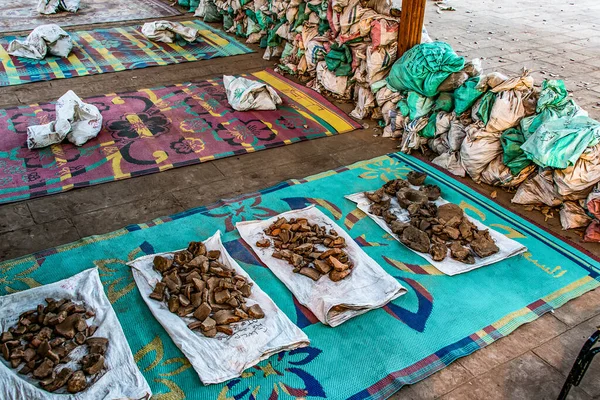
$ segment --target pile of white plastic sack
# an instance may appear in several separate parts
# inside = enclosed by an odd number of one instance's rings
[[[407,152],[427,146],[439,155],[432,161],[459,176],[470,175],[475,181],[517,190],[512,202],[527,205],[561,206],[561,221],[565,230],[588,224],[584,201],[600,178],[600,125],[570,99],[562,81],[544,81],[541,90],[534,87],[533,79],[525,70],[522,75],[510,78],[498,73],[484,75],[479,60],[465,62],[447,43],[431,42],[424,30],[422,44],[411,49],[396,61],[400,1],[372,0],[200,0],[195,15],[207,22],[222,22],[225,31],[247,38],[246,43],[257,43],[266,50],[263,59],[279,58],[279,70],[299,77],[315,90],[324,91],[344,99],[353,99],[356,106],[350,115],[358,119],[371,118],[380,120],[384,130],[383,137],[401,138],[400,150]]]
[[[432,162],[459,176],[469,175],[475,182],[517,189],[511,202],[526,205],[560,206],[560,218],[563,229],[581,228],[591,223],[587,198],[600,180],[600,123],[594,120],[571,99],[562,81],[554,80],[543,81],[541,88],[535,88],[533,79],[526,70],[519,76],[509,78],[499,73],[482,74],[481,66],[474,62],[466,62],[445,43],[435,42],[415,46],[393,65],[386,84],[376,92],[375,97],[382,110],[385,123],[384,136],[400,138],[400,151],[407,152],[428,147],[439,155]],[[596,239],[591,235],[586,235],[586,240],[599,241],[596,233]]]
[[[318,91],[325,91],[338,97],[347,99],[354,98],[357,105],[351,116],[361,119],[371,116],[382,118],[370,86],[386,84],[384,80],[396,58],[400,1],[375,0],[293,0],[289,1],[275,0],[200,0],[195,15],[203,18],[205,22],[222,22],[225,30],[238,36],[247,38],[246,43],[257,43],[265,49],[264,59],[279,58],[279,70],[299,76],[306,81],[310,80],[307,85]],[[425,31],[424,41],[430,41]]]

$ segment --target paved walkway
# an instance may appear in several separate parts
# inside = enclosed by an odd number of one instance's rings
[[[109,232],[131,223],[138,223],[269,186],[286,179],[302,177],[394,151],[398,143],[373,136],[372,121],[369,128],[343,135],[311,141],[136,178],[77,190],[34,200],[0,206],[0,260],[5,260],[76,240],[82,237]],[[428,5],[426,25],[432,37],[450,42],[461,54],[470,57],[485,57],[484,68],[514,74],[524,65],[531,69],[538,84],[544,78],[563,78],[579,104],[588,110],[592,117],[600,118],[600,26],[594,25],[600,17],[600,3],[596,0],[474,0],[462,1],[454,0],[457,11],[438,14],[432,1]],[[518,329],[511,335],[459,361],[422,382],[403,389],[394,399],[555,399],[582,342],[600,323],[600,290],[578,298],[560,309]],[[262,60],[260,53],[177,65],[2,88],[0,107],[54,100],[70,88],[82,97],[183,82],[192,79],[260,70],[273,64]],[[573,391],[571,399],[600,398],[599,359],[580,388]],[[508,196],[499,191],[496,201],[511,208]],[[550,228],[561,233],[557,216],[546,223]],[[568,232],[564,235],[579,242],[577,233]],[[587,245],[589,249],[600,253],[600,245]],[[493,189],[481,186],[483,193],[490,193]],[[529,215],[538,220],[542,215]]]

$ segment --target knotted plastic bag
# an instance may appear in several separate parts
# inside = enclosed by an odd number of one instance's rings
[[[55,24],[48,24],[36,27],[27,37],[24,41],[14,40],[8,45],[8,53],[14,56],[42,60],[49,54],[59,57],[67,57],[71,51],[73,46],[70,35],[59,26]]]
[[[31,126],[27,127],[27,145],[29,149],[40,148],[53,144],[62,142],[66,137],[71,143],[80,146],[98,135],[102,126],[102,116],[96,106],[84,103],[73,91],[69,91],[59,99],[56,104],[56,120],[48,124]]]
[[[282,100],[274,89],[264,83],[259,82],[240,77],[236,77],[224,75],[223,81],[229,103],[236,111],[259,110],[275,110],[278,104],[282,104]]]

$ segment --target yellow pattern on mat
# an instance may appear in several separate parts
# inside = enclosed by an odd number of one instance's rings
[[[318,116],[329,123],[337,132],[342,133],[356,129],[353,126],[334,112],[327,108],[322,104],[310,97],[308,93],[303,92],[290,85],[276,76],[266,71],[262,71],[251,74],[267,83],[276,89],[282,92],[287,96],[291,98],[314,114]]]

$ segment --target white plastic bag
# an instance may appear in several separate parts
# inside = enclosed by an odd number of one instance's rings
[[[56,121],[43,125],[31,126],[27,128],[27,145],[29,149],[40,148],[53,144],[62,142],[65,138],[75,145],[80,146],[84,144],[89,140],[97,136],[102,127],[102,116],[96,106],[89,104],[83,102],[74,92],[70,90],[56,101]]]
[[[456,176],[465,177],[466,173],[460,162],[460,154],[457,152],[447,152],[441,154],[437,157],[432,160],[432,163],[441,167]]]
[[[460,155],[461,163],[466,172],[470,175],[475,182],[479,183],[481,174],[492,160],[502,153],[502,146],[500,140],[501,133],[494,133],[483,130],[476,124],[472,124],[466,128],[466,136],[461,146]]]
[[[240,77],[236,77],[223,75],[223,83],[226,90],[227,98],[230,105],[237,111],[258,110],[275,110],[279,104],[282,104],[282,100],[274,89],[266,84]]]
[[[178,22],[166,21],[156,21],[150,22],[144,24],[141,29],[141,33],[149,39],[151,40],[169,43],[173,43],[177,34],[179,34],[182,38],[188,42],[194,42],[197,38],[199,34],[198,30],[194,28],[184,26],[184,25]]]
[[[503,162],[503,155],[501,154],[492,160],[481,174],[480,178],[481,182],[494,186],[513,187],[520,185],[529,175],[535,171],[536,166],[530,165],[521,170],[518,176],[512,175],[511,171]]]
[[[573,229],[578,228],[586,227],[592,222],[592,218],[588,216],[583,208],[577,202],[571,201],[567,201],[563,203],[563,204],[559,214],[561,225],[563,230]]]
[[[259,257],[264,264],[276,275],[295,296],[299,302],[311,310],[316,317],[324,324],[334,327],[339,325],[351,318],[383,306],[392,300],[406,293],[405,289],[393,277],[388,274],[371,258],[367,255],[345,231],[313,205],[304,209],[288,211],[267,220],[238,222],[236,226],[241,236]],[[293,268],[286,261],[272,257],[273,248],[263,248],[256,246],[257,240],[264,239],[265,235],[263,231],[280,217],[295,218],[305,218],[314,223],[325,226],[328,230],[333,228],[345,241],[348,246],[344,249],[354,264],[351,274],[341,281],[333,282],[327,275],[316,281],[303,275],[293,272]]]
[[[38,13],[45,14],[52,14],[56,13],[60,11],[66,11],[74,13],[78,11],[80,3],[80,0],[39,0],[38,2],[37,9]]]
[[[92,337],[103,337],[108,339],[109,343],[105,356],[106,371],[100,378],[85,390],[76,394],[57,392],[51,393],[41,389],[35,381],[7,366],[4,361],[0,362],[0,398],[4,400],[108,400],[128,398],[135,399],[151,397],[151,391],[147,383],[135,364],[132,353],[116,315],[105,293],[96,268],[86,270],[71,277],[57,282],[0,297],[0,331],[4,331],[18,322],[19,315],[26,311],[33,309],[39,304],[44,304],[44,298],[67,299],[85,305],[95,311],[95,316],[87,320],[88,324],[99,326]],[[87,352],[83,346],[69,354],[73,363],[78,362]],[[66,365],[60,363],[56,368],[60,370]]]
[[[556,193],[552,179],[552,173],[551,169],[541,170],[541,171],[525,181],[521,184],[511,201],[513,203],[527,205],[544,204],[553,207],[560,205],[563,201],[561,197]]]
[[[337,76],[332,72],[328,70],[325,61],[322,61],[317,64],[316,71],[316,79],[318,84],[328,91],[341,96],[348,96],[348,76]]]
[[[584,198],[596,183],[600,181],[600,143],[598,145],[586,148],[575,164],[564,169],[554,169],[554,180],[559,194],[565,196],[574,195],[578,198]]]
[[[9,44],[7,53],[14,56],[41,60],[48,54],[60,57],[67,57],[72,50],[73,44],[70,35],[59,26],[55,24],[37,26],[27,37],[25,41],[13,40]]]
[[[221,241],[221,234],[219,230],[212,236],[203,242],[209,250],[219,250],[221,254],[219,261],[234,270],[253,284],[251,294],[247,299],[248,306],[259,304],[265,315],[263,319],[247,320],[232,324],[233,333],[230,337],[220,332],[213,338],[206,337],[202,334],[191,330],[186,326],[195,319],[179,316],[170,312],[166,303],[154,300],[149,297],[155,285],[163,276],[153,268],[154,257],[159,255],[171,258],[173,253],[163,253],[143,256],[127,264],[131,266],[135,282],[144,300],[157,320],[162,325],[178,348],[183,352],[205,385],[218,383],[238,377],[248,368],[278,352],[291,350],[309,345],[309,339],[277,306],[260,288],[229,254]]]
[[[356,107],[350,114],[351,117],[361,120],[369,116],[375,106],[375,100],[374,96],[369,87],[365,87],[360,85],[355,88],[355,97]]]

